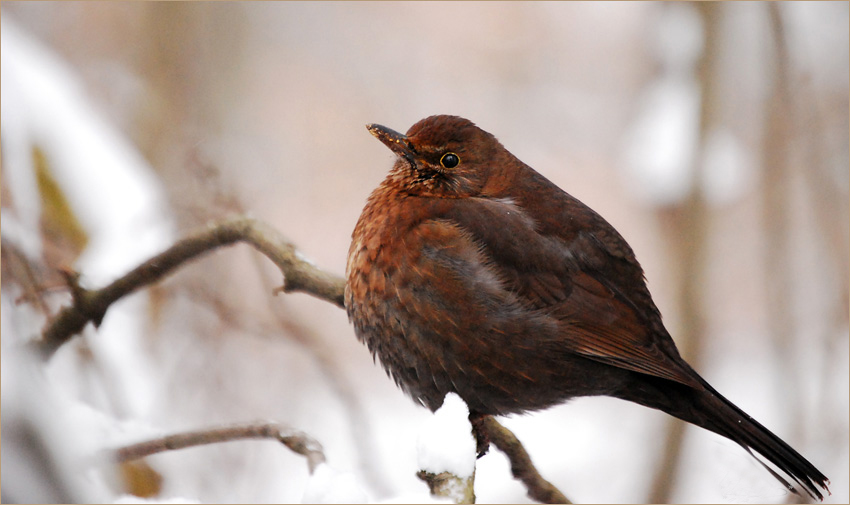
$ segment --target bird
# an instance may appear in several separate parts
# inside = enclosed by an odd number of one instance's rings
[[[647,288],[645,275],[630,245],[603,217],[511,154],[496,138],[467,119],[451,115],[433,115],[416,123],[404,134],[378,124],[368,124],[366,129],[397,156],[389,174],[369,196],[353,231],[347,259],[344,304],[356,334],[399,387],[414,400],[435,412],[447,393],[456,393],[467,403],[472,417],[537,411],[583,396],[611,396],[658,410],[732,440],[744,448],[791,492],[799,494],[793,485],[752,453],[760,453],[814,498],[821,500],[830,483],[824,474],[790,446],[720,394],[681,357]]]

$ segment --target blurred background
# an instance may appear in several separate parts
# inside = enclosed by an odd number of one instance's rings
[[[303,458],[270,441],[235,442],[156,455],[132,467],[92,466],[88,460],[101,450],[159,435],[251,420],[276,420],[309,433],[323,444],[330,466],[355,480],[370,501],[424,500],[426,486],[415,477],[417,430],[431,414],[402,394],[356,339],[343,310],[303,294],[272,295],[281,275],[269,261],[244,245],[221,250],[112,306],[98,331],[90,326],[45,364],[18,352],[70,298],[57,269],[77,269],[84,287],[100,288],[179,238],[215,220],[243,212],[272,224],[322,269],[343,275],[350,234],[367,197],[390,168],[394,156],[364,129],[372,121],[403,131],[423,117],[444,113],[465,116],[500,139],[511,152],[604,216],[633,246],[668,328],[688,361],[718,390],[801,452],[832,480],[830,503],[848,502],[848,223],[848,46],[847,2],[718,3],[638,2],[336,2],[140,3],[7,1],[2,3],[2,491],[3,501],[113,501],[130,493],[152,499],[215,502],[299,502],[311,481]],[[524,443],[541,473],[575,502],[797,502],[739,446],[640,406],[606,398],[582,398],[556,408],[503,420]],[[494,450],[478,461],[476,491],[479,502],[529,502],[502,454]]]

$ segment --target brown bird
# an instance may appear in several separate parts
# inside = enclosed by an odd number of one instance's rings
[[[462,117],[439,115],[420,120],[404,135],[378,124],[367,125],[370,132],[398,155],[391,172],[371,195],[354,229],[346,269],[345,305],[358,337],[380,360],[386,371],[407,394],[434,411],[449,391],[458,394],[468,405],[472,416],[499,415],[547,408],[577,396],[608,395],[654,408],[716,433],[764,456],[814,497],[823,500],[819,487],[828,492],[828,479],[799,453],[717,392],[682,359],[648,291],[642,269],[626,241],[605,219],[512,155],[493,136]],[[788,490],[797,492],[783,477],[764,465]]]

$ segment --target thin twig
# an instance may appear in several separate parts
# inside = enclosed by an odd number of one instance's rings
[[[72,294],[73,304],[62,309],[58,315],[48,323],[37,346],[47,359],[62,345],[79,332],[90,322],[98,327],[108,308],[119,299],[143,287],[157,282],[183,264],[223,246],[244,242],[252,246],[275,263],[284,275],[283,292],[304,292],[343,307],[344,279],[321,270],[300,255],[295,246],[267,224],[251,218],[239,217],[213,226],[181,240],[165,251],[148,260],[104,288],[93,290],[83,288],[78,281],[78,273],[67,273],[66,277]]]
[[[541,476],[533,464],[529,455],[515,435],[490,415],[481,420],[480,426],[485,429],[487,439],[507,456],[510,462],[513,476],[525,484],[528,496],[533,499],[542,503],[572,504],[560,490]]]
[[[222,442],[249,439],[274,439],[280,442],[294,452],[304,456],[307,460],[310,473],[320,464],[325,462],[325,458],[321,444],[306,434],[275,423],[253,423],[248,424],[181,433],[167,436],[123,447],[115,450],[115,458],[119,463],[141,458],[162,452]]]

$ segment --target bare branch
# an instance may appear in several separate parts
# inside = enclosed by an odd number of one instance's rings
[[[542,477],[534,466],[529,455],[515,435],[491,416],[485,416],[477,426],[486,430],[486,438],[507,456],[510,462],[513,476],[525,484],[528,496],[533,499],[542,503],[559,504],[568,504],[573,503],[553,485]]]
[[[141,458],[162,452],[216,443],[248,439],[274,439],[280,442],[294,452],[304,456],[307,460],[310,473],[320,464],[325,462],[325,458],[321,444],[306,434],[275,423],[253,423],[248,424],[181,433],[143,442],[120,448],[115,451],[115,458],[119,463]]]
[[[125,275],[103,288],[89,291],[78,284],[78,274],[69,272],[65,275],[71,290],[73,302],[48,323],[37,345],[44,356],[48,358],[62,345],[91,322],[98,326],[110,306],[119,299],[143,287],[157,282],[183,264],[223,246],[242,241],[252,246],[275,263],[284,275],[283,292],[304,292],[343,307],[344,279],[319,269],[300,255],[295,246],[267,224],[251,218],[239,217],[210,227],[181,240],[165,251],[146,261]]]

